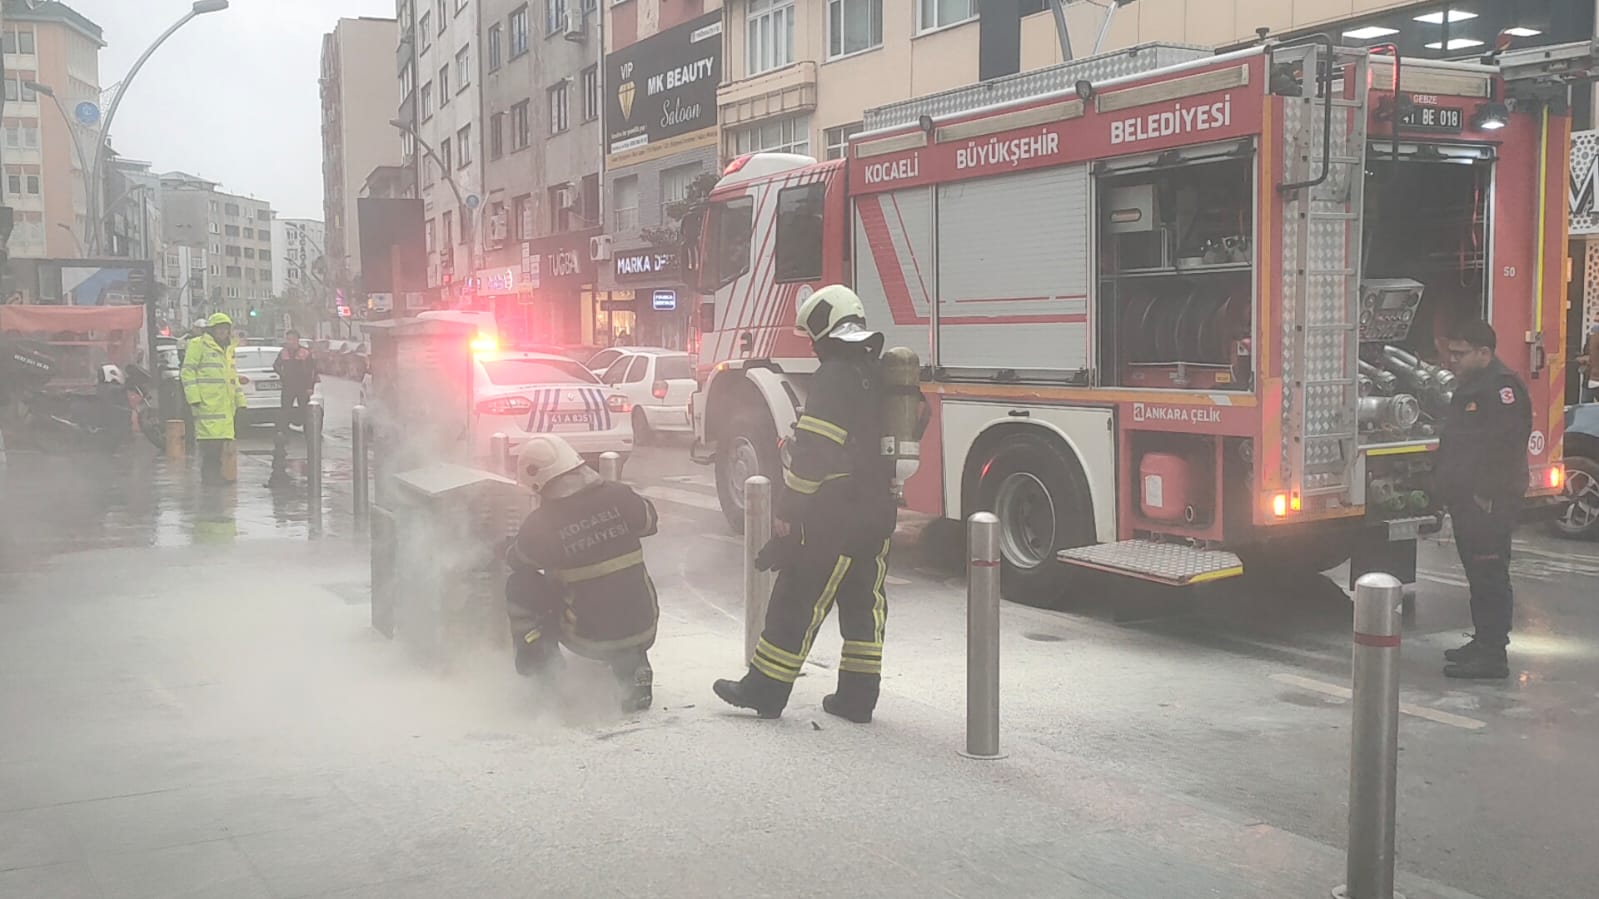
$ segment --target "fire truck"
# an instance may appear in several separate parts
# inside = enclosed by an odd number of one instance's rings
[[[1396,47],[1347,48],[1321,36],[1216,55],[1185,46],[1146,45],[872,109],[841,161],[767,152],[732,160],[705,205],[694,275],[702,296],[696,339],[699,387],[692,400],[696,461],[714,465],[721,504],[732,526],[741,528],[744,478],[779,475],[780,441],[792,431],[817,362],[793,326],[795,305],[825,283],[851,284],[866,304],[870,327],[918,354],[931,419],[902,499],[909,509],[956,520],[986,510],[999,518],[1005,595],[1036,600],[1061,588],[1077,566],[1173,585],[1199,584],[1259,569],[1322,571],[1351,559],[1351,576],[1379,569],[1413,582],[1417,540],[1443,521],[1430,484],[1431,461],[1455,379],[1441,364],[1451,323],[1481,316],[1495,326],[1500,357],[1528,383],[1532,398],[1530,506],[1561,492],[1569,88],[1597,65],[1591,43],[1495,54],[1470,63],[1401,59]]]

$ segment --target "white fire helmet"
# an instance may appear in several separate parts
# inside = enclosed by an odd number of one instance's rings
[[[539,435],[532,438],[520,447],[517,455],[518,482],[539,492],[553,479],[582,467],[584,463],[579,454],[562,438],[549,435]]]
[[[98,378],[100,384],[112,384],[121,385],[125,384],[125,377],[121,369],[116,364],[104,364],[99,367]]]
[[[814,341],[826,338],[855,342],[866,340],[875,333],[866,329],[866,315],[863,303],[855,292],[840,283],[822,287],[805,298],[797,307],[795,332]]]

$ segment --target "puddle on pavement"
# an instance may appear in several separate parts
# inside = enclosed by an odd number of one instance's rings
[[[240,457],[237,484],[224,488],[200,488],[197,459],[172,464],[148,446],[137,446],[112,457],[100,454],[47,455],[12,451],[0,466],[0,571],[24,571],[60,554],[112,548],[196,546],[256,539],[308,538],[309,522],[304,460],[289,460],[292,486],[267,488],[271,458]],[[334,513],[338,493],[325,488],[343,482],[346,494],[351,473],[348,460],[327,459],[324,477],[324,535],[345,529]]]

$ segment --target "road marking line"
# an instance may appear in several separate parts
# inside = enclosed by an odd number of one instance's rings
[[[663,478],[663,480],[684,484],[703,487],[710,489],[714,489],[716,485],[714,480],[708,476],[702,475],[674,475]]]
[[[1429,581],[1459,588],[1469,588],[1469,583],[1463,579],[1447,574],[1418,569],[1417,573],[1420,578]]]
[[[1409,703],[1401,702],[1398,707],[1402,713],[1465,730],[1477,730],[1486,727],[1486,722]],[[1276,682],[1348,700],[1353,696],[1350,688],[1292,674],[1274,673],[1268,677]]]
[[[888,585],[895,586],[906,586],[912,583],[910,580],[896,576],[890,575],[886,577],[885,581]]]
[[[648,498],[710,511],[721,511],[720,504],[716,498],[693,492],[674,488],[657,486],[643,487],[637,492]]]

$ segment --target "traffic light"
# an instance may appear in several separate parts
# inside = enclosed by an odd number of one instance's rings
[[[253,318],[251,319],[258,317],[258,310],[254,307],[250,307],[248,310],[248,317]]]

